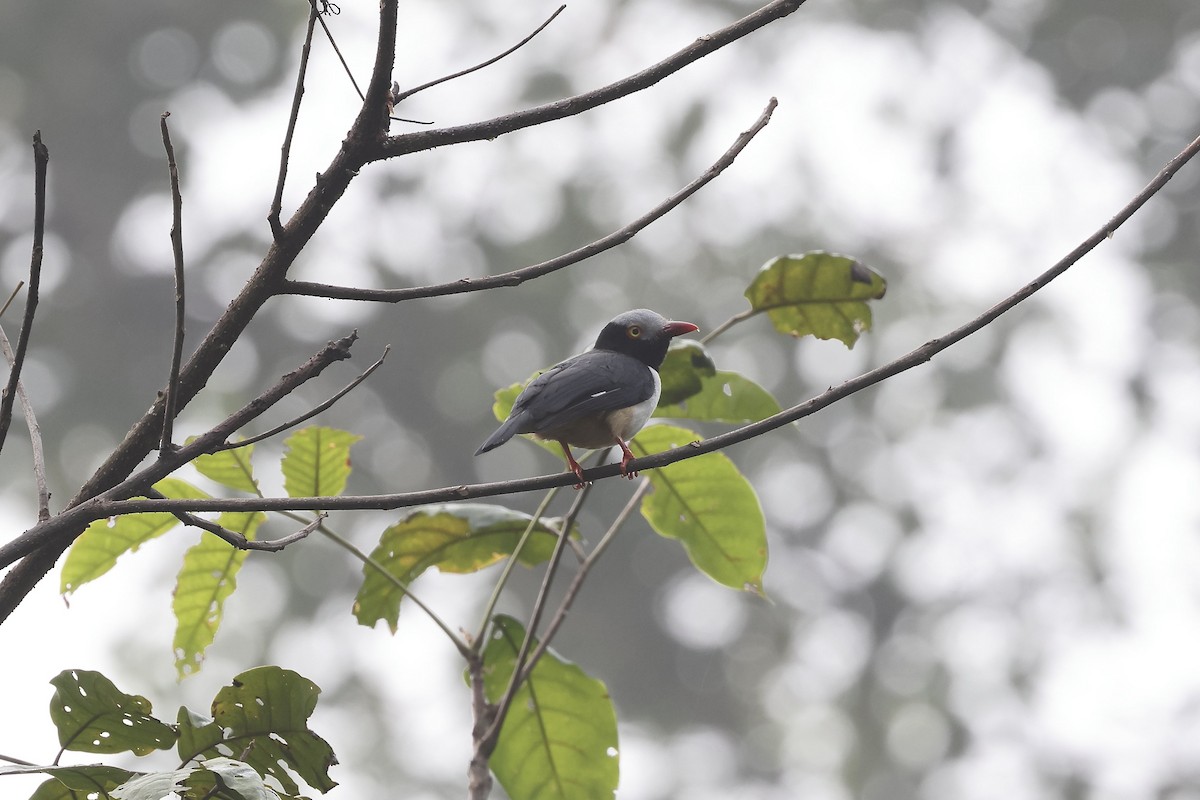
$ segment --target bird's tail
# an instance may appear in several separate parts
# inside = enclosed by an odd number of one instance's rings
[[[513,417],[510,417],[494,432],[485,440],[475,453],[476,456],[489,451],[501,445],[510,439],[517,431],[519,421]]]

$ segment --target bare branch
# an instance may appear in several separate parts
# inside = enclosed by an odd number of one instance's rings
[[[316,15],[321,27],[347,75],[360,99],[365,100],[364,94],[357,82],[350,68],[325,21],[319,12]],[[317,12],[316,0],[310,0],[313,12]]]
[[[43,445],[40,429],[31,404],[24,389],[23,382],[17,381],[16,394],[20,402],[30,435],[33,472],[38,495],[38,522],[46,522],[50,517],[49,505],[50,495],[47,481]],[[3,328],[0,326],[0,348],[12,368],[15,357]]]
[[[476,750],[489,753],[493,750],[505,718],[519,688],[529,676],[535,663],[548,645],[548,640],[540,643],[533,655],[528,655],[549,598],[549,591],[566,545],[570,538],[570,529],[592,488],[589,484],[577,494],[566,517],[558,540],[545,569],[541,586],[535,600],[524,638],[514,661],[514,667],[504,694],[494,709],[491,722],[483,736],[475,741]],[[555,619],[560,625],[565,616],[570,600],[566,599],[560,607]],[[583,580],[580,576],[588,565],[586,559],[572,585]],[[557,625],[552,625],[548,636],[552,637]],[[515,551],[510,560],[515,560],[518,555]]]
[[[293,534],[273,540],[251,540],[214,522],[207,520],[185,511],[177,511],[172,514],[187,526],[198,528],[213,534],[237,549],[276,552],[281,550],[290,544],[305,538],[320,526],[328,514],[321,512],[312,522]],[[145,494],[148,498],[159,499],[166,499],[165,495],[152,487]]]
[[[412,132],[388,137],[376,157],[389,158],[463,142],[490,140],[514,131],[575,115],[645,89],[700,59],[797,10],[806,0],[773,0],[757,11],[726,27],[700,37],[691,44],[665,59],[635,74],[595,90],[522,111],[467,125]]]
[[[172,198],[172,226],[170,232],[174,265],[175,303],[175,324],[173,338],[172,358],[163,403],[164,408],[160,452],[164,454],[172,448],[173,423],[176,413],[176,401],[185,330],[185,284],[181,218],[182,212],[182,199],[180,190],[178,169],[167,123],[170,112],[164,112],[160,118],[160,128],[168,163]]]
[[[1156,177],[1108,222],[1040,276],[997,305],[962,326],[909,352],[905,355],[768,418],[701,441],[633,460],[627,466],[630,472],[653,469],[710,452],[717,451],[788,425],[881,381],[931,360],[934,356],[981,329],[1047,285],[1108,238],[1171,179],[1180,168],[1200,152],[1199,136],[1160,171]],[[33,535],[48,539],[56,535],[58,519],[72,512],[85,522],[114,515],[150,511],[234,511],[337,510],[364,509],[385,510],[542,490],[577,483],[577,478],[570,472],[498,482],[456,486],[398,494],[315,498],[264,498],[149,501],[95,499],[19,536],[17,542]],[[584,470],[587,482],[621,475],[621,464],[611,463]],[[0,567],[6,563],[3,556],[8,546],[0,548]]]
[[[328,344],[302,366],[285,375],[272,387],[214,427],[190,442],[159,457],[156,461],[90,500],[74,505],[47,522],[42,523],[0,547],[0,569],[51,542],[71,541],[92,521],[106,516],[87,518],[87,512],[97,500],[105,501],[142,495],[157,481],[201,455],[210,452],[243,426],[260,415],[296,388],[320,374],[330,364],[350,357],[349,350],[357,336],[353,334]],[[173,499],[143,499],[138,502],[170,504],[177,501]],[[177,511],[203,512],[203,508],[180,508],[162,509],[173,513]],[[0,603],[4,599],[0,592]]]
[[[398,0],[381,0],[375,62],[365,101],[339,149],[268,251],[248,282],[201,341],[180,372],[176,409],[184,407],[202,388],[264,303],[275,295],[292,264],[364,165],[375,158],[388,129],[388,100],[396,34]],[[129,476],[156,446],[163,412],[163,400],[161,396],[133,426],[124,439],[68,503],[68,509],[97,496]],[[83,528],[67,524],[57,528],[58,534],[42,540],[24,553],[27,557],[0,580],[0,622],[5,620],[49,570]],[[12,563],[0,557],[0,567]],[[56,518],[44,524],[55,525]]]
[[[487,290],[498,287],[512,287],[572,265],[626,242],[650,224],[664,216],[727,169],[750,142],[768,123],[777,105],[776,98],[771,98],[764,110],[750,128],[739,135],[733,145],[701,175],[642,216],[610,234],[575,250],[541,263],[501,274],[479,278],[464,278],[452,282],[422,287],[378,290],[336,286],[303,281],[286,281],[282,289],[284,293],[342,299],[397,303],[407,300]]]
[[[7,311],[11,304],[25,284],[25,280],[20,280],[5,302],[0,308],[0,318]]]
[[[7,384],[0,395],[0,450],[2,450],[11,421],[17,385],[26,355],[38,302],[44,240],[47,178],[49,156],[48,149],[42,141],[40,131],[36,131],[33,138],[34,162],[35,166],[34,219],[33,242],[25,312]]]
[[[294,133],[297,122],[301,102],[305,89],[305,79],[315,25],[319,15],[315,0],[310,0],[311,7],[297,75],[285,138],[281,146],[281,156],[275,192],[268,216],[268,222],[274,238],[278,239],[282,232],[282,225],[280,221],[282,202]]]
[[[385,348],[382,356],[349,384],[326,401],[300,416],[286,422],[262,434],[235,442],[226,442],[212,449],[211,453],[234,449],[257,443],[276,435],[297,425],[313,417],[329,408],[361,383],[375,371],[383,363],[391,349],[390,344]]]
[[[472,73],[489,66],[508,56],[528,43],[550,24],[567,6],[561,4],[540,26],[518,43],[501,53],[485,61],[473,66],[443,77],[435,79],[403,92],[394,92],[392,98],[393,107],[408,98],[422,91]]]
[[[538,660],[543,655],[566,618],[567,613],[579,592],[587,575],[611,542],[617,533],[637,508],[650,487],[649,478],[643,478],[639,485],[585,561],[581,564],[576,573],[538,645],[521,668],[520,681],[527,680]]]

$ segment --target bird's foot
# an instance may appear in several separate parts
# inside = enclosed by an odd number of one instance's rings
[[[629,471],[628,466],[635,457],[624,441],[618,438],[617,443],[620,447],[623,453],[620,463],[620,468],[621,472],[627,479],[632,480],[638,476],[638,471]]]
[[[577,478],[577,484],[573,487],[577,490],[582,489],[588,482],[584,480],[583,469],[581,466],[574,458],[567,444],[559,441],[569,465],[569,470],[574,473]]]

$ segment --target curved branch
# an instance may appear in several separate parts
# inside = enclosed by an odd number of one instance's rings
[[[1182,166],[1200,153],[1199,136],[1161,170],[1152,181],[1104,225],[1037,278],[968,323],[896,359],[770,417],[711,438],[633,460],[628,466],[630,472],[656,468],[731,446],[788,425],[868,387],[927,362],[937,354],[983,328],[1025,300],[1077,263],[1081,258],[1109,237],[1173,177]],[[576,484],[577,478],[570,472],[498,482],[454,486],[415,492],[382,495],[303,498],[261,498],[186,500],[111,500],[100,496],[24,533],[19,539],[31,536],[50,539],[61,534],[61,518],[73,515],[74,525],[114,515],[155,511],[191,511],[384,510],[541,490]],[[613,463],[584,470],[585,480],[592,481],[621,475],[621,464]]]
[[[481,291],[499,287],[512,287],[572,265],[626,242],[642,230],[668,213],[727,169],[756,135],[767,125],[777,105],[777,99],[771,98],[766,107],[752,126],[740,134],[732,146],[700,176],[642,216],[610,234],[584,246],[541,263],[508,272],[481,278],[465,278],[442,284],[401,289],[366,289],[300,281],[286,281],[281,291],[290,294],[354,300],[397,303],[407,300]]]
[[[159,452],[165,454],[172,448],[173,424],[177,412],[176,403],[185,329],[185,288],[184,257],[182,239],[182,198],[180,188],[178,168],[167,122],[170,112],[163,112],[160,118],[160,129],[168,164],[172,202],[172,224],[169,236],[172,247],[174,267],[175,299],[175,320],[171,362],[163,400],[164,410]]]
[[[806,0],[774,0],[762,8],[726,27],[700,37],[683,49],[644,70],[595,90],[525,110],[466,125],[412,132],[387,138],[378,154],[378,158],[389,158],[464,142],[490,140],[514,131],[575,115],[645,89],[700,59],[797,10]]]
[[[7,383],[0,395],[0,450],[2,450],[10,426],[17,388],[26,354],[39,298],[39,290],[43,251],[46,203],[46,190],[49,155],[48,149],[42,141],[40,131],[36,131],[33,138],[35,173],[35,207],[32,251],[25,311]]]
[[[251,445],[272,437],[301,423],[332,407],[336,402],[355,388],[380,367],[392,348],[388,344],[384,350],[383,355],[356,378],[328,399],[303,414],[258,435],[234,442],[225,442],[210,449],[211,453],[235,449]]]

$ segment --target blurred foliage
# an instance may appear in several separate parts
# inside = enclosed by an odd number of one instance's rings
[[[605,680],[628,726],[621,752],[654,764],[653,774],[624,771],[633,798],[699,794],[985,798],[998,786],[1020,796],[1154,796],[1195,791],[1188,705],[1195,695],[1189,574],[1197,353],[1200,229],[1195,170],[1190,168],[1074,277],[968,346],[774,437],[730,452],[761,496],[773,566],[765,587],[775,606],[754,605],[728,646],[701,650],[681,642],[668,611],[683,598],[684,555],[648,537],[620,540],[556,644]],[[1109,214],[1196,133],[1199,9],[1192,0],[852,2],[806,6],[783,26],[619,106],[490,143],[381,165],[362,176],[301,269],[351,282],[396,286],[515,268],[578,246],[627,222],[702,171],[772,93],[782,102],[768,135],[708,189],[630,243],[577,270],[490,295],[406,304],[398,311],[281,298],[236,347],[192,423],[247,394],[330,331],[359,326],[367,343],[395,342],[402,358],[331,411],[328,423],[361,433],[356,477],[365,492],[469,481],[474,447],[489,427],[488,393],[571,351],[614,310],[645,304],[710,326],[743,309],[739,294],[768,255],[819,247],[854,253],[889,276],[889,299],[854,354],[744,332],[710,348],[714,366],[745,376],[786,404],[950,329],[1030,278]],[[40,128],[52,152],[49,270],[27,377],[46,437],[55,496],[68,496],[165,381],[172,291],[167,274],[132,265],[120,231],[167,181],[156,141],[158,114],[172,109],[184,179],[191,337],[213,319],[267,246],[267,193],[247,190],[248,166],[276,160],[305,5],[155,2],[66,5],[18,0],[0,10],[0,278],[11,287],[28,264],[28,138]],[[748,9],[732,3],[615,3],[565,17],[497,68],[410,99],[403,112],[450,125],[586,89],[648,63]],[[390,693],[407,652],[386,668],[346,658],[337,695],[355,721],[342,729],[357,742],[373,732],[383,755],[360,760],[361,795],[443,793],[461,783],[461,762],[445,768],[394,728],[387,709],[420,701]],[[469,7],[419,6],[404,34],[396,79],[410,86],[501,51],[537,24],[504,4]],[[290,621],[333,643],[321,612],[343,614],[360,579],[357,568],[313,547],[263,569]],[[315,69],[300,128],[326,137],[293,172],[300,192],[346,130],[349,81],[327,60]],[[228,642],[228,658],[268,661],[294,651],[294,625],[275,622]],[[128,671],[152,671],[162,644],[137,612],[113,650]],[[348,6],[332,24],[353,58],[369,56],[370,22]],[[103,541],[128,541],[63,581],[72,590],[154,533],[105,530]],[[167,266],[166,229],[150,216],[128,238]],[[248,33],[265,35],[266,70],[229,70]],[[714,620],[739,597],[727,592],[690,612]],[[595,530],[621,499],[603,498],[583,530]],[[258,207],[234,221],[219,212],[251,195]],[[327,395],[316,387],[293,402],[301,410]]]

